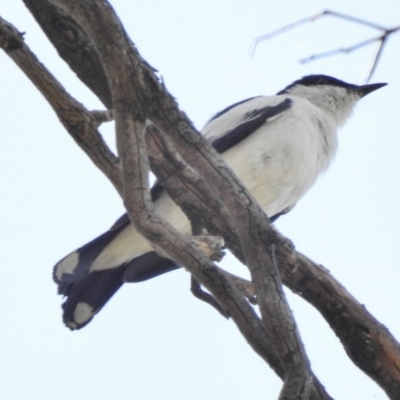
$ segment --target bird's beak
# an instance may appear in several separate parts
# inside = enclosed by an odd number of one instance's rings
[[[387,83],[374,83],[376,84],[371,84],[359,86],[355,88],[356,92],[361,96],[359,97],[363,97],[372,92],[378,89],[387,85]]]

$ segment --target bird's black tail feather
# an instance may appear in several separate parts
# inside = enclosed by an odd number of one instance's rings
[[[101,271],[97,271],[89,274],[80,280],[70,285],[66,294],[66,299],[62,306],[63,312],[63,322],[72,330],[79,329],[87,325],[96,313],[101,309],[123,284],[122,276],[126,268],[122,267],[110,269]]]
[[[122,279],[126,282],[141,282],[150,279],[179,268],[172,260],[164,258],[160,256],[155,252],[150,252],[136,258],[127,264],[125,272]]]
[[[77,281],[70,284],[65,291],[66,299],[62,306],[63,310],[63,322],[72,330],[80,329],[88,324],[96,313],[102,308],[125,282],[139,282],[147,280],[179,268],[173,261],[159,256],[154,252],[150,252],[132,260],[128,263],[115,268],[103,270],[93,271]]]

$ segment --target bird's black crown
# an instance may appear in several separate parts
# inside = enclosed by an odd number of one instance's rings
[[[309,86],[326,85],[341,87],[349,89],[357,87],[357,85],[353,85],[333,77],[325,75],[310,75],[302,78],[294,82],[281,91],[277,93],[279,95],[287,93],[291,90],[290,89],[297,85]]]

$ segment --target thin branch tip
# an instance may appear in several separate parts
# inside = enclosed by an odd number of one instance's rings
[[[252,42],[250,53],[253,57],[254,55],[258,44],[262,41],[268,40],[287,31],[307,23],[314,22],[324,16],[331,16],[340,19],[367,26],[371,28],[380,30],[383,33],[377,37],[365,40],[348,47],[343,47],[320,53],[314,54],[298,61],[303,64],[319,59],[332,56],[340,53],[348,54],[374,42],[378,43],[377,49],[373,56],[365,77],[365,82],[369,82],[378,65],[383,50],[383,44],[390,35],[400,30],[400,26],[392,28],[387,28],[369,21],[365,20],[345,14],[330,10],[324,10],[322,12],[306,17],[275,30],[267,34],[258,37]]]

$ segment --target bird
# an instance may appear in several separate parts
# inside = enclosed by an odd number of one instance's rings
[[[329,167],[338,147],[338,131],[350,116],[357,102],[366,95],[386,85],[382,83],[359,85],[351,84],[327,75],[309,75],[293,82],[275,95],[253,97],[236,103],[215,114],[202,129],[201,134],[207,139],[252,195],[272,222],[282,215],[288,213],[314,184],[319,176]],[[54,266],[53,279],[58,286],[58,293],[64,296],[63,308],[63,320],[66,326],[72,330],[80,329],[88,324],[125,282],[141,282],[179,268],[173,261],[157,254],[152,247],[136,230],[125,213],[109,230],[66,256]],[[190,223],[185,215],[160,184],[156,183],[150,191],[156,212],[183,233],[190,234]]]

